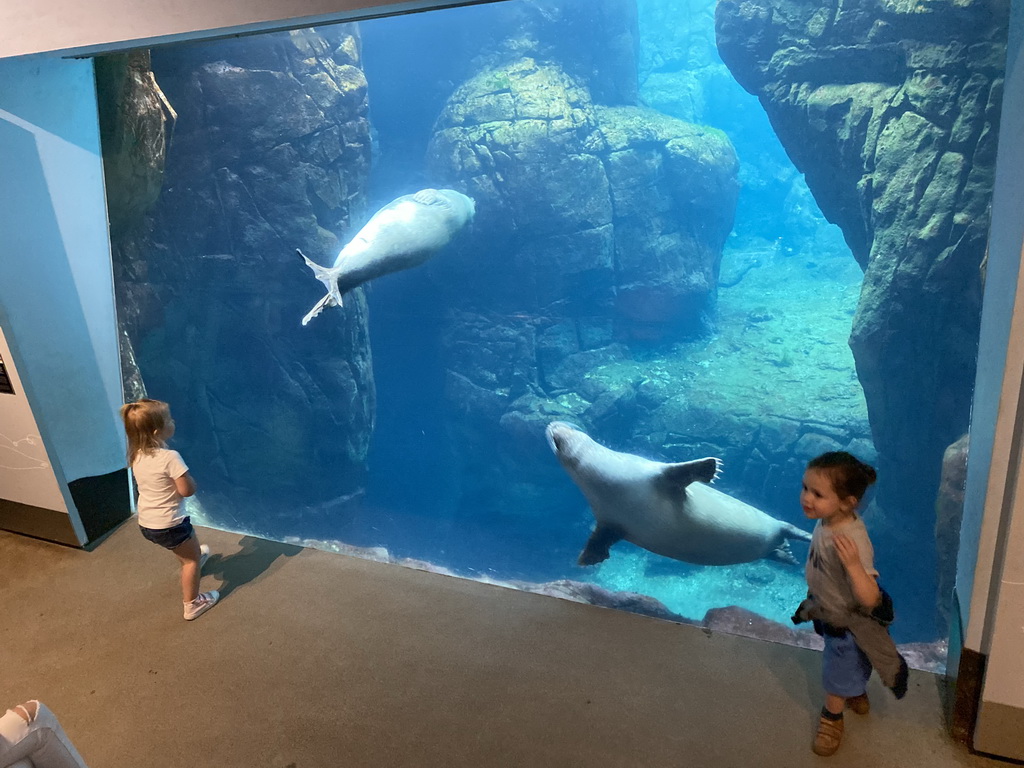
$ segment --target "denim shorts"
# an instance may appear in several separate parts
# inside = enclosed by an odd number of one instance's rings
[[[825,646],[823,658],[822,677],[823,687],[827,693],[847,698],[858,696],[866,692],[866,684],[871,674],[872,668],[868,658],[856,643],[852,634],[848,631],[840,636],[824,635]]]
[[[190,521],[190,517],[186,516],[183,521],[172,527],[165,529],[151,529],[140,526],[141,533],[146,539],[168,549],[174,549],[190,538],[193,534],[193,527]]]

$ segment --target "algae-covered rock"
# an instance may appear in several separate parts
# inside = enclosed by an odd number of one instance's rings
[[[949,624],[951,597],[956,581],[956,562],[959,549],[969,449],[969,436],[965,434],[947,448],[944,454],[940,487],[935,503],[934,529],[937,547],[938,577],[938,611],[943,629]]]
[[[434,273],[452,310],[444,332],[445,364],[460,385],[446,394],[453,405],[466,403],[467,385],[516,397],[578,398],[578,412],[613,431],[623,430],[636,401],[635,387],[608,387],[583,397],[591,371],[628,355],[628,344],[663,345],[702,333],[713,302],[722,249],[732,225],[738,191],[736,155],[724,134],[640,107],[597,105],[587,84],[555,64],[527,57],[481,70],[456,89],[437,121],[428,154],[432,176],[476,199],[475,240],[471,237],[435,265]],[[488,441],[472,417],[460,419],[451,427],[461,435],[460,446]],[[490,501],[514,509],[515,497]],[[503,454],[490,463],[511,466]],[[558,468],[548,461],[539,475]],[[480,456],[465,459],[478,468]],[[469,351],[489,349],[488,357]]]
[[[179,426],[177,441],[205,493],[231,497],[230,510],[261,502],[285,502],[266,513],[265,525],[272,528],[290,506],[314,505],[360,493],[375,408],[365,300],[360,289],[351,293],[330,321],[302,329],[300,319],[323,291],[294,251],[297,247],[316,260],[329,264],[349,232],[367,182],[370,143],[365,80],[358,66],[358,47],[351,26],[336,26],[320,32],[309,30],[161,49],[144,75],[160,85],[174,119],[158,203],[146,218],[112,200],[138,220],[135,233],[114,239],[114,266],[121,313],[149,394],[170,401]],[[222,525],[238,525],[237,517],[218,518],[218,504],[212,504],[211,517]],[[124,176],[108,168],[108,190]],[[311,476],[310,467],[330,467]]]
[[[168,125],[177,117],[152,75],[149,52],[143,50],[96,59],[97,101],[101,116],[101,133],[107,200],[112,236],[116,237],[140,223],[143,216],[157,199],[162,185]]]
[[[737,192],[735,155],[725,135],[641,108],[594,106],[587,89],[555,67],[524,59],[500,69],[484,70],[457,90],[438,120],[429,155],[437,174],[466,189],[478,204],[477,224],[499,245],[485,262],[477,258],[454,265],[461,277],[481,285],[473,298],[484,305],[539,311],[553,302],[572,300],[592,314],[618,300],[621,334],[692,333],[713,292],[721,249],[731,226]]]
[[[974,377],[981,302],[981,264],[985,253],[1007,22],[1008,4],[951,0],[924,3],[871,0],[824,4],[802,0],[721,0],[716,15],[719,52],[739,82],[759,98],[779,136],[828,219],[838,224],[866,276],[850,339],[864,391],[880,465],[880,492],[884,506],[906,509],[913,519],[905,530],[912,539],[928,534],[931,517],[919,499],[935,497],[943,451],[967,428]]]
[[[149,52],[141,51],[96,58],[97,105],[99,113],[108,215],[112,252],[128,258],[139,258],[127,255],[136,249],[138,231],[144,226],[144,217],[158,198],[163,180],[168,129],[177,117],[152,75]],[[151,295],[143,285],[134,290],[119,285],[119,352],[126,399],[133,400],[146,396],[145,382],[137,364],[128,328],[136,325],[141,317],[155,310]]]

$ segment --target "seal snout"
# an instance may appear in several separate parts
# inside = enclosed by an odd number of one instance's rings
[[[583,432],[576,425],[562,421],[556,421],[550,423],[546,428],[545,432],[548,443],[551,449],[557,456],[562,457],[566,455],[572,444],[572,435]]]

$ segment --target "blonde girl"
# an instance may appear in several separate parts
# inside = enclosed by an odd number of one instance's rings
[[[181,583],[185,620],[193,620],[211,608],[220,597],[217,591],[199,592],[201,569],[209,554],[209,548],[199,543],[189,517],[184,514],[184,498],[195,494],[196,485],[179,453],[167,447],[167,441],[174,435],[175,425],[166,402],[149,399],[141,399],[136,402],[125,404],[120,410],[128,441],[127,459],[138,488],[138,521],[143,536],[150,541],[172,551],[179,559],[181,566]]]

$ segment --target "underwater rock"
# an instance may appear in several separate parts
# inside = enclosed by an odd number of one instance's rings
[[[153,54],[153,72],[177,118],[169,145],[159,203],[131,239],[114,251],[120,308],[127,309],[126,329],[149,394],[172,403],[178,425],[177,443],[205,491],[230,492],[239,504],[280,500],[290,507],[327,502],[362,488],[375,403],[364,295],[357,289],[333,321],[310,332],[291,321],[319,296],[293,249],[297,246],[316,258],[336,251],[365,197],[370,151],[365,79],[354,63],[353,25],[163,48]],[[330,469],[311,474],[310,466]]]
[[[814,203],[804,204],[810,196],[802,175],[798,173],[775,137],[760,105],[745,92],[722,62],[716,48],[715,21],[715,0],[646,0],[638,5],[638,24],[641,32],[638,64],[642,103],[662,112],[693,123],[713,125],[726,131],[743,160],[740,170],[740,211],[732,237],[775,241],[789,253],[807,250],[841,252],[845,249],[839,229],[825,221]]]
[[[606,104],[636,104],[638,99],[636,58],[638,45],[637,10],[634,3],[617,0],[589,0],[584,5],[572,0],[521,0],[514,3],[489,3],[473,9],[473,13],[451,14],[441,30],[436,30],[430,44],[445,50],[445,63],[430,62],[430,72],[439,71],[444,78],[459,82],[484,69],[503,66],[511,61],[526,57],[552,63],[588,86],[597,101]],[[428,83],[417,83],[417,96],[422,88],[432,88]]]
[[[553,317],[603,315],[614,301],[621,307],[619,332],[629,335],[638,331],[664,341],[693,331],[714,290],[722,247],[732,225],[737,192],[735,152],[722,132],[682,122],[645,108],[595,106],[587,89],[553,66],[523,58],[499,70],[483,71],[456,90],[439,119],[430,149],[430,163],[437,176],[465,189],[478,203],[478,230],[489,232],[487,259],[475,254],[450,267],[448,283],[479,286],[470,296],[452,297],[458,304]]]
[[[149,52],[142,50],[129,53],[95,58],[97,92],[112,259],[116,275],[121,279],[120,265],[139,258],[131,255],[136,247],[138,230],[144,225],[144,217],[159,196],[165,164],[168,123],[172,126],[176,115],[152,75]],[[136,362],[129,329],[138,325],[140,317],[156,311],[151,292],[143,282],[130,287],[119,281],[116,286],[118,297],[119,352],[126,400],[134,400],[146,396],[146,387]]]
[[[936,496],[943,450],[967,428],[975,372],[982,286],[980,268],[985,251],[1002,79],[1008,4],[937,2],[896,4],[870,0],[823,4],[809,0],[720,0],[716,12],[718,50],[738,81],[760,100],[780,138],[828,220],[837,223],[866,275],[850,341],[865,394],[879,462],[879,497],[888,507],[917,510],[905,531],[906,542],[930,535],[932,522],[917,501]]]
[[[614,240],[617,272],[615,298],[617,319],[628,338],[662,342],[701,332],[701,315],[708,310],[717,284],[722,249],[733,225],[739,186],[737,179],[738,163],[732,144],[720,130],[683,122],[649,109],[595,107],[601,137],[605,143],[602,154],[614,211]]]
[[[969,449],[969,435],[965,434],[944,452],[941,481],[935,505],[935,518],[934,529],[937,553],[937,607],[940,623],[940,630],[944,632],[949,627],[953,589],[955,585],[957,558],[960,545],[960,534],[963,511]]]
[[[500,9],[502,29],[513,31],[513,36],[499,44],[497,54],[514,53],[516,57],[525,55],[556,62],[568,73],[585,82],[596,100],[604,104],[636,104],[638,96],[636,61],[638,40],[636,4],[613,0],[591,0],[585,4],[566,0],[524,0]]]
[[[703,317],[713,302],[721,251],[732,224],[738,190],[736,155],[724,134],[636,107],[610,107],[596,104],[588,85],[554,64],[525,57],[478,72],[455,90],[437,121],[428,152],[432,178],[465,191],[477,201],[476,232],[486,233],[486,240],[464,242],[431,268],[444,304],[452,307],[442,328],[442,351],[452,387],[444,396],[458,416],[453,425],[462,438],[454,445],[495,446],[492,457],[465,456],[460,471],[467,498],[492,510],[521,515],[524,499],[480,497],[471,489],[494,472],[476,473],[481,465],[515,467],[493,438],[494,422],[468,414],[472,402],[461,395],[467,382],[510,402],[528,391],[572,399],[603,421],[610,415],[608,398],[598,404],[575,396],[593,369],[628,356],[627,343],[665,344],[705,332]]]
[[[771,620],[747,609],[736,606],[709,609],[701,622],[707,630],[753,638],[760,640],[819,650],[824,647],[823,639],[811,631],[799,630]]]
[[[532,584],[521,582],[512,582],[513,586],[523,590],[598,606],[611,608],[680,623],[695,624],[694,620],[672,612],[656,599],[639,593],[608,590],[592,583],[565,579],[542,584]]]
[[[152,75],[149,51],[139,51],[96,58],[97,100],[100,112],[104,170],[111,237],[117,238],[142,223],[142,217],[152,206],[159,196],[164,170],[168,124],[173,125],[176,115]]]

